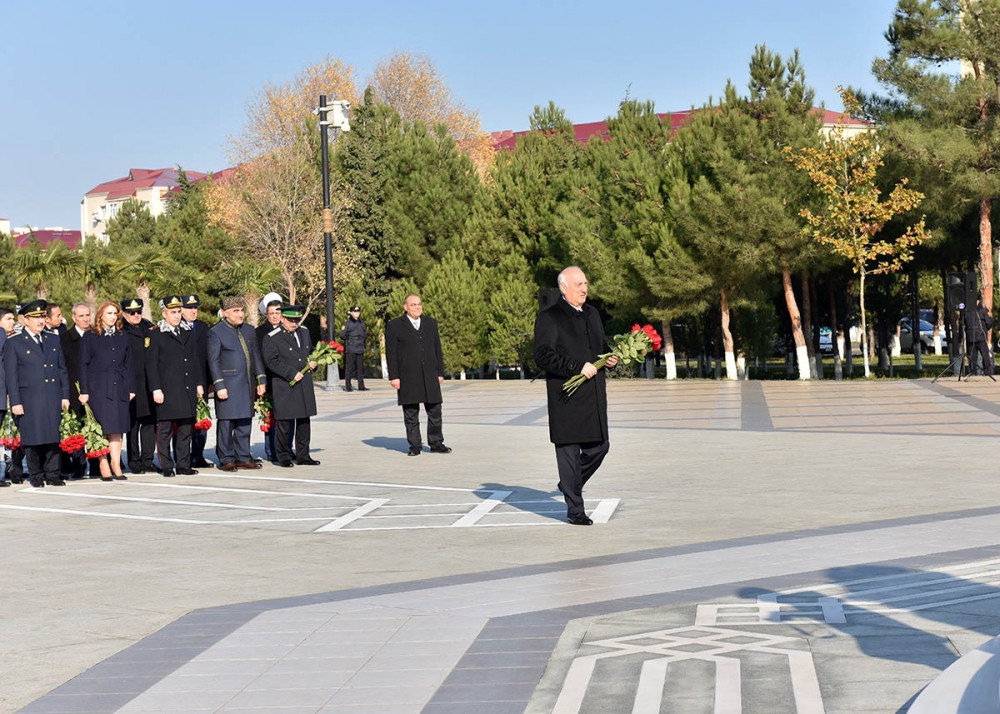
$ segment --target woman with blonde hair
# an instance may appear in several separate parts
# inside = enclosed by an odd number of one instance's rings
[[[98,309],[91,330],[84,335],[79,346],[80,404],[89,404],[109,441],[110,457],[102,457],[99,462],[101,481],[126,480],[121,467],[122,435],[130,429],[129,403],[135,396],[135,384],[133,360],[141,357],[132,354],[130,339],[122,330],[121,312],[117,303],[106,300]]]

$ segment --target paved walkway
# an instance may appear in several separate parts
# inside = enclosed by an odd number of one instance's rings
[[[957,657],[1000,633],[1000,506],[993,436],[1000,434],[1000,386],[990,382],[748,383],[614,381],[610,388],[613,451],[586,494],[594,528],[564,525],[547,434],[542,383],[446,383],[445,436],[455,453],[406,458],[401,417],[388,386],[378,382],[370,393],[322,393],[313,438],[322,467],[228,475],[218,471],[172,480],[143,475],[123,483],[75,482],[64,488],[0,490],[2,592],[9,605],[0,622],[0,710],[35,712],[478,712],[812,712],[905,711],[914,695]]]

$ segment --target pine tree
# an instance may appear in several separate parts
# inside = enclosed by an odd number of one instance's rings
[[[529,266],[523,256],[511,253],[494,271],[495,288],[489,292],[489,308],[487,320],[487,340],[490,352],[497,363],[497,379],[499,379],[499,364],[519,364],[522,380],[525,373],[525,364],[532,350],[532,336],[534,319],[537,308],[537,287],[532,280]]]
[[[899,0],[892,23],[885,35],[890,47],[888,58],[875,60],[872,71],[889,92],[889,97],[866,97],[866,108],[887,125],[886,139],[912,166],[913,186],[928,195],[928,210],[933,216],[972,210],[978,214],[978,269],[984,306],[993,310],[992,201],[1000,192],[1000,44],[1000,3],[996,0]],[[956,63],[961,67],[961,74],[953,73]]]
[[[487,342],[486,329],[489,310],[485,292],[482,288],[485,277],[478,263],[470,265],[460,253],[452,251],[430,271],[422,297],[426,313],[438,320],[446,371],[461,371],[482,366],[487,358]]]

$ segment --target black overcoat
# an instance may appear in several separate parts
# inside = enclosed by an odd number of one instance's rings
[[[367,329],[364,321],[350,317],[342,330],[340,331],[339,336],[343,344],[346,354],[364,354],[365,350]]]
[[[33,339],[27,329],[9,338],[5,344],[3,358],[10,406],[23,405],[25,414],[17,419],[22,443],[26,446],[51,444],[60,442],[59,428],[61,417],[61,401],[69,398],[69,380],[59,340],[56,336],[45,332],[41,333],[43,342],[40,347]]]
[[[406,314],[388,322],[386,329],[386,352],[389,380],[400,379],[400,387],[397,393],[397,404],[438,403],[443,402],[439,378],[444,376],[443,357],[437,321],[425,315],[421,317],[419,330],[414,328]]]
[[[204,381],[200,384],[207,395],[209,384],[208,351],[208,336],[211,326],[206,322],[200,319],[196,319],[191,324],[191,330],[194,334],[196,339],[196,345],[199,352],[200,366],[200,374]]]
[[[596,309],[586,303],[579,312],[561,298],[557,302],[537,315],[534,333],[534,358],[539,368],[545,370],[547,392],[550,439],[553,444],[573,444],[605,441],[608,437],[605,371],[601,369],[595,377],[584,382],[573,395],[567,398],[562,391],[563,382],[579,373],[586,362],[594,363],[601,354],[609,351],[600,317]]]
[[[157,421],[171,421],[196,417],[197,403],[197,386],[204,384],[200,354],[193,331],[177,327],[177,335],[155,329],[150,332],[145,358],[147,385],[150,392],[162,389],[165,403],[153,405]]]
[[[82,407],[79,402],[79,392],[77,386],[79,379],[79,353],[81,336],[75,325],[57,338],[60,342],[67,371],[70,387],[70,397],[71,407],[78,413],[82,413]]]
[[[140,323],[134,326],[127,322],[123,324],[123,332],[129,337],[131,349],[135,390],[136,397],[133,401],[134,414],[136,418],[145,418],[154,415],[154,406],[147,384],[145,365],[145,352],[147,343],[153,323],[143,318]]]
[[[256,398],[256,387],[265,382],[263,361],[253,328],[245,323],[238,326],[233,326],[224,321],[210,328],[208,339],[208,363],[213,387],[216,393],[222,389],[227,390],[227,400],[215,399],[216,416],[221,420],[247,419],[253,417],[253,403]],[[240,333],[243,337],[243,345],[239,338]]]
[[[100,335],[88,331],[81,339],[79,352],[80,392],[89,396],[89,404],[105,434],[123,434],[128,432],[130,427],[130,394],[136,390],[131,339],[119,330],[112,336]]]
[[[263,360],[268,373],[274,419],[287,420],[311,417],[317,414],[317,409],[312,374],[306,371],[309,362],[308,357],[312,350],[312,343],[307,329],[301,326],[294,334],[279,326],[268,333],[263,340]],[[299,371],[305,375],[300,382],[293,386],[289,383]],[[296,333],[300,339],[297,346],[295,337]]]
[[[5,369],[3,368],[2,361],[0,361],[0,414],[4,413],[7,409],[7,394]],[[0,360],[2,360],[3,349],[7,339],[6,331],[0,328]]]

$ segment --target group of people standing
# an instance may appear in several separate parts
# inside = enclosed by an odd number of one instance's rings
[[[161,318],[156,324],[142,317],[144,301],[138,298],[102,303],[93,314],[87,303],[73,305],[71,327],[62,324],[61,309],[40,299],[19,307],[16,322],[13,311],[0,308],[0,419],[8,406],[20,432],[20,446],[11,453],[6,475],[12,483],[21,483],[26,475],[31,486],[64,485],[66,478],[92,477],[107,481],[124,480],[123,447],[130,473],[158,472],[167,477],[198,474],[196,469],[215,466],[204,457],[205,431],[195,429],[199,401],[214,391],[217,422],[216,449],[220,470],[259,469],[263,465],[251,454],[250,439],[255,400],[268,394],[276,426],[267,456],[280,466],[320,464],[310,457],[310,417],[317,414],[309,358],[313,346],[307,330],[300,325],[305,307],[279,303],[276,307],[277,319],[256,332],[246,324],[243,299],[223,298],[218,325],[211,326],[198,318],[198,295],[168,296],[159,301]],[[108,441],[108,454],[88,460],[82,450],[60,456],[60,426],[63,410],[72,409],[81,419],[88,406]],[[293,428],[295,449],[290,448]]]

